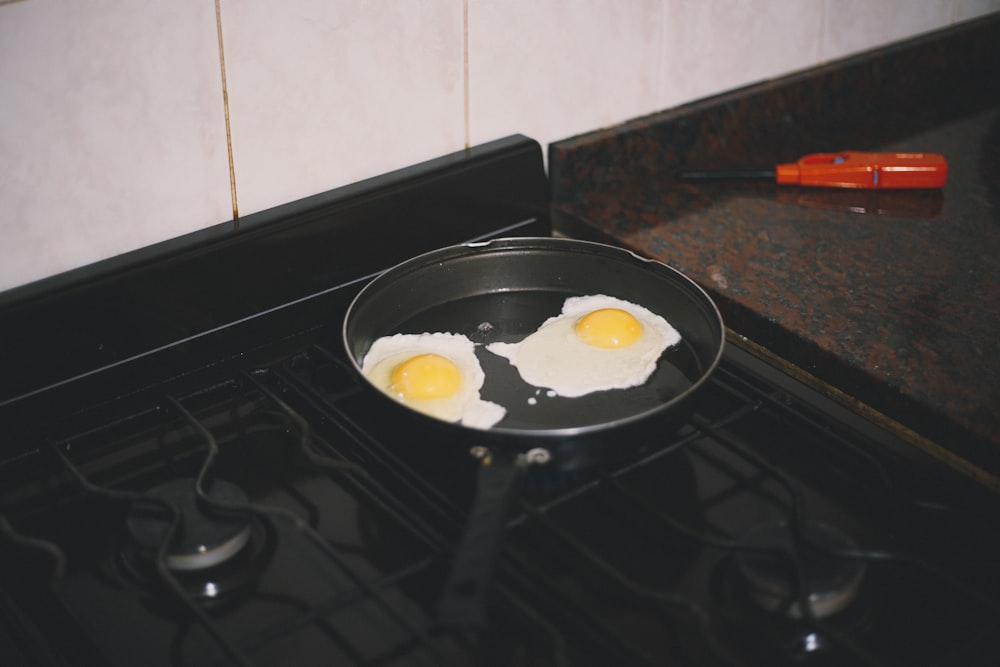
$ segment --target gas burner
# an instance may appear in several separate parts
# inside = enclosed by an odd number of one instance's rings
[[[209,605],[232,604],[252,590],[274,553],[276,539],[271,524],[252,514],[245,516],[199,509],[192,478],[171,481],[149,490],[152,496],[174,503],[181,514],[181,524],[164,562],[172,573],[172,577],[190,596]],[[107,565],[107,573],[123,585],[151,593],[162,589],[167,583],[156,566],[156,555],[171,518],[163,508],[150,504],[141,504],[130,511]],[[231,482],[215,481],[207,490],[211,499],[243,505],[247,502],[245,494]],[[150,605],[169,615],[170,606],[161,595],[155,594],[149,597]]]
[[[857,545],[844,533],[824,523],[808,520],[801,525],[801,536],[793,537],[790,527],[786,521],[767,522],[753,528],[745,534],[741,542],[746,548],[735,555],[736,566],[749,597],[763,609],[773,612],[781,612],[790,618],[798,619],[804,616],[794,579],[794,559],[800,564],[802,581],[812,616],[819,618],[826,618],[846,608],[857,596],[866,568],[865,563],[859,559],[835,556],[838,552],[857,551]]]
[[[171,503],[180,513],[179,525],[165,557],[166,566],[173,571],[194,571],[214,567],[232,558],[248,543],[251,533],[249,518],[226,510],[218,510],[200,501],[195,491],[195,481],[187,477],[166,482],[150,489],[147,493],[150,497]],[[129,512],[126,521],[129,534],[140,548],[150,553],[156,553],[160,548],[170,524],[171,516],[160,506],[137,502]],[[249,499],[238,486],[223,480],[214,480],[208,486],[206,494],[222,506],[245,506]]]

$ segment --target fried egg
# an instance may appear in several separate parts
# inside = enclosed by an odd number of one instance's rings
[[[545,321],[537,330],[518,342],[511,343],[497,342],[486,346],[489,351],[507,359],[518,371],[523,380],[532,386],[547,388],[563,397],[576,397],[598,391],[633,387],[645,383],[653,373],[663,352],[680,341],[680,334],[664,318],[637,304],[605,295],[592,295],[567,298],[560,314]]]
[[[475,354],[475,344],[464,335],[448,333],[423,333],[419,334],[399,334],[380,338],[374,341],[362,362],[362,373],[372,384],[391,397],[414,410],[448,422],[457,422],[475,428],[488,429],[502,419],[507,412],[502,406],[481,399],[480,390],[486,377]]]

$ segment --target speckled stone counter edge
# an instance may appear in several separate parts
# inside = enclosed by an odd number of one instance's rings
[[[1000,104],[1000,68],[996,64],[1000,40],[1000,13],[796,74],[733,91],[552,144],[548,153],[554,228],[567,235],[618,244],[613,224],[590,218],[586,200],[596,192],[616,190],[629,182],[692,165],[721,167],[744,166],[741,156],[752,155],[761,165],[791,161],[808,152],[828,150],[831,145],[862,146],[883,144]],[[827,370],[827,380],[839,387],[858,388],[858,399],[886,393],[861,374],[830,359],[809,340],[781,331],[779,326],[740,304],[714,293],[732,329],[758,340],[768,341],[770,349],[800,365]],[[947,440],[949,452],[984,463],[988,469],[1000,470],[1000,452],[994,444],[972,437],[955,439],[952,427],[929,418],[914,425],[932,438]],[[909,112],[901,122],[899,114],[881,115],[881,109],[898,107],[901,99]],[[899,399],[895,408],[904,411],[916,409]],[[865,123],[851,122],[863,115]]]

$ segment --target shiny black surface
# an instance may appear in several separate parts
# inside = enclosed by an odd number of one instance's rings
[[[184,366],[215,363],[270,335],[285,335],[328,322],[333,315],[325,310],[321,296],[346,284],[360,282],[405,259],[440,246],[502,235],[549,235],[547,188],[538,143],[524,137],[513,136],[291,203],[192,234],[4,292],[0,296],[0,428],[14,421],[6,417],[35,409],[41,414],[56,396],[94,402],[137,389]],[[0,458],[18,445],[15,438],[0,440]]]
[[[476,460],[463,452],[438,448],[432,433],[390,416],[358,377],[342,346],[341,320],[364,277],[334,285],[301,285],[263,311],[226,315],[212,327],[186,329],[186,335],[112,363],[84,355],[64,376],[42,355],[37,381],[16,373],[0,415],[0,663],[42,665],[747,665],[995,665],[1000,659],[1000,571],[995,567],[1000,519],[994,494],[731,344],[686,423],[648,433],[617,460],[584,470],[532,469],[509,522],[487,610],[490,626],[481,633],[444,631],[433,616],[473,499]],[[171,571],[161,552],[130,538],[129,518],[137,507],[156,507],[171,516],[171,505],[148,490],[177,480],[211,489],[213,480],[231,482],[245,493],[216,508],[211,497],[195,501],[206,518],[222,510],[242,517],[251,528],[245,547],[219,564],[193,571]],[[851,599],[830,616],[764,610],[746,585],[746,575],[795,593],[778,607],[814,609],[799,582],[838,582],[841,560],[864,573]],[[99,297],[101,277],[17,301],[2,312],[8,325],[22,312],[34,323],[65,291]],[[497,166],[513,154],[517,172],[544,180],[537,144],[514,138],[480,157]],[[776,555],[756,538],[760,526],[789,528]],[[814,539],[817,522],[849,540]],[[543,235],[548,221],[542,214],[526,227]],[[454,243],[425,229],[425,244]]]
[[[567,239],[539,238],[514,238],[468,247],[449,247],[414,258],[383,274],[364,287],[345,318],[345,341],[358,368],[372,341],[386,335],[435,331],[462,333],[481,346],[522,340],[548,319],[558,314],[567,297],[603,294],[642,305],[657,314],[671,314],[671,324],[680,332],[682,342],[664,353],[656,371],[648,381],[639,386],[613,392],[599,392],[570,400],[536,395],[536,388],[524,382],[505,360],[484,351],[478,356],[489,373],[482,389],[487,398],[508,407],[506,416],[489,431],[502,437],[522,437],[521,443],[530,447],[530,439],[554,441],[593,434],[674,411],[680,411],[720,359],[725,333],[720,314],[705,293],[684,275],[662,264],[648,262],[616,247]],[[464,433],[464,437],[486,437],[490,434]],[[398,404],[390,403],[386,410],[399,409]]]
[[[47,649],[74,665],[356,664],[427,665],[783,664],[992,665],[999,656],[991,638],[1000,627],[995,522],[1000,519],[988,493],[930,464],[882,432],[834,421],[835,409],[791,382],[779,387],[754,372],[759,362],[733,347],[705,389],[706,402],[678,432],[653,432],[615,462],[584,471],[532,470],[510,520],[487,610],[490,625],[481,633],[443,631],[433,615],[472,499],[475,460],[441,451],[423,432],[385,416],[347,362],[335,331],[320,329],[290,351],[272,347],[273,356],[166,382],[153,393],[119,401],[48,425],[35,441],[36,451],[0,468],[0,506],[13,529],[4,533],[0,577],[9,615],[48,639]],[[199,476],[233,482],[247,493],[254,529],[249,545],[239,556],[211,569],[164,576],[148,553],[134,550],[128,536],[128,512],[162,481]],[[825,596],[842,560],[847,572],[865,571],[849,601],[835,613],[802,619],[780,608],[764,609],[745,578],[748,561],[786,593],[796,590],[795,563]],[[787,525],[784,550],[774,555],[755,535]],[[811,529],[797,542],[796,529],[819,522],[850,541],[816,540]]]

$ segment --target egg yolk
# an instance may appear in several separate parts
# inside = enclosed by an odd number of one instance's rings
[[[390,377],[391,384],[390,388],[391,392],[406,399],[430,399],[447,397],[457,393],[461,383],[461,374],[455,363],[440,355],[427,353],[415,356],[401,363],[394,368]]]
[[[612,308],[607,308],[594,311],[580,318],[576,324],[575,329],[578,336],[586,343],[593,346],[605,348],[620,348],[629,346],[636,342],[642,334],[643,328],[639,321],[632,315],[624,310]]]

